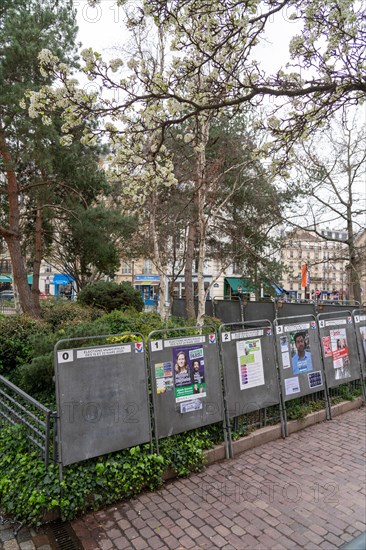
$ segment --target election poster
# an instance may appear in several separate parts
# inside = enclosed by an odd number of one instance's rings
[[[338,380],[350,377],[351,375],[349,367],[350,364],[349,359],[349,354],[346,333],[346,328],[338,328],[336,329],[330,330],[330,336],[331,346],[333,358],[333,366],[335,370],[335,379]]]
[[[240,391],[265,384],[261,342],[260,338],[256,338],[254,339],[246,340],[237,342],[237,354],[239,374]]]
[[[202,345],[193,344],[191,345],[172,347],[175,396],[177,403],[206,397],[205,365],[204,360],[204,351]]]

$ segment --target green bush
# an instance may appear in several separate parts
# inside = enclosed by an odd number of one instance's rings
[[[132,287],[130,283],[125,281],[119,284],[112,282],[100,281],[96,283],[88,285],[79,292],[78,297],[78,302],[85,305],[99,308],[107,312],[110,312],[114,310],[124,310],[127,308],[132,307],[139,311],[143,311],[144,305],[140,292]]]
[[[48,328],[41,322],[27,317],[23,315],[17,316],[9,316],[0,319],[0,374],[5,375],[11,375],[18,366],[31,360],[34,354],[34,349],[32,341],[32,336],[45,332]]]
[[[109,333],[109,326],[98,319],[96,321],[74,324],[74,321],[69,321],[69,324],[65,324],[55,332],[42,333],[34,336],[29,340],[32,342],[33,356],[28,362],[18,366],[16,373],[16,383],[25,391],[41,401],[49,400],[51,395],[54,395],[54,367],[53,358],[54,346],[59,340],[73,338],[79,338],[93,336],[97,336]],[[93,340],[88,340],[88,345],[97,345],[101,343],[98,339]],[[76,344],[71,343],[69,347]]]
[[[73,302],[68,301],[66,302],[51,300],[41,302],[42,312],[42,319],[48,323],[51,326],[52,330],[56,330],[66,324],[75,324],[92,321],[102,314],[104,312]]]

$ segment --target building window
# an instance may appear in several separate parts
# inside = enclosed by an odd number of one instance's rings
[[[50,283],[45,283],[45,294],[48,295],[50,294]]]
[[[124,274],[131,274],[132,272],[132,263],[129,261],[122,261],[121,268],[121,273]]]
[[[48,264],[45,264],[45,272],[48,273],[52,273],[52,266]]]
[[[0,262],[0,273],[11,273],[12,269],[11,268],[11,264],[10,260],[6,259],[1,259]]]
[[[151,274],[152,274],[153,270],[153,268],[152,261],[149,259],[144,259],[142,272],[144,275]]]

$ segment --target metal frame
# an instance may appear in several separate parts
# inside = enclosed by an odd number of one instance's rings
[[[323,381],[324,389],[319,391],[324,393],[326,409],[326,419],[331,420],[331,409],[328,389],[324,365],[324,361],[322,348],[320,340],[319,328],[317,324],[317,335],[318,347],[320,350],[321,368],[323,375]],[[276,317],[273,324],[276,330],[279,325],[285,325],[284,321],[293,320],[297,320],[296,323],[306,322],[305,318],[308,318],[316,323],[316,317],[311,314],[304,315],[298,314],[298,315],[287,317]],[[286,407],[286,402],[284,394],[284,386],[282,372],[278,355],[278,347],[276,341],[277,364],[278,364],[279,377],[281,390],[281,395],[284,407],[283,411],[284,415],[285,429],[285,436],[288,436],[287,414]],[[310,392],[308,395],[310,395],[317,392]],[[281,323],[277,322],[281,320]]]
[[[356,344],[356,349],[360,367],[359,378],[361,385],[363,401],[366,401],[366,391],[362,369],[361,358],[358,341],[358,339],[355,328],[354,319],[354,312],[362,310],[354,310],[353,312],[349,310],[337,310],[339,311],[319,313],[317,316],[318,327],[319,325],[319,321],[326,317],[335,316],[340,319],[343,319],[346,315],[352,318],[352,326],[355,334]],[[327,389],[329,401],[330,416],[331,414],[331,404],[328,385],[327,383]],[[320,345],[321,349],[322,355],[323,356],[323,349],[322,345]],[[325,371],[325,362],[323,357],[324,371]],[[337,385],[331,387],[337,387],[342,384]],[[319,339],[320,337],[320,329],[319,331]]]
[[[219,328],[219,341],[220,357],[223,376],[224,390],[224,400],[225,412],[227,419],[230,459],[234,457],[231,434],[230,419],[228,413],[228,409],[226,396],[227,390],[227,385],[223,358],[222,335],[223,329],[227,327],[231,328],[236,327],[242,327],[244,331],[247,325],[255,326],[257,328],[270,328],[274,337],[272,321],[265,319],[261,319],[259,320],[248,321],[229,323],[223,323]],[[279,402],[278,404],[280,413],[281,429],[282,437],[285,437],[285,426],[284,405],[282,397],[281,387],[279,375],[278,366],[276,346],[273,345],[274,356],[276,367],[276,373],[278,392]],[[259,323],[267,323],[263,327],[258,327]],[[233,417],[235,422],[237,417]],[[258,408],[258,411],[263,410]],[[273,340],[274,345],[275,340]]]
[[[165,336],[169,332],[179,332],[196,331],[196,336],[202,336],[202,329],[209,331],[217,335],[215,327],[208,325],[203,326],[205,327],[197,328],[197,326],[191,327],[178,327],[166,329],[162,329],[153,331],[149,334],[147,339],[149,364],[150,368],[151,390],[152,399],[154,414],[154,430],[156,450],[159,454],[159,445],[158,428],[156,414],[157,409],[156,396],[154,389],[156,386],[156,382],[151,354],[151,348],[150,344],[152,340],[151,337],[160,334]],[[219,345],[217,346],[218,352],[218,361],[220,376],[221,396],[222,394],[224,410],[223,419],[224,442],[226,458],[230,458],[228,435],[228,426],[226,422],[226,410],[224,401],[223,384],[223,378],[221,366],[220,349]],[[187,339],[190,335],[186,335]],[[168,338],[164,337],[163,340]]]
[[[54,418],[55,413],[40,403],[32,397],[2,376],[0,376],[0,422],[2,418],[7,422],[14,425],[21,424],[27,427],[27,436],[30,442],[38,447],[41,451],[46,467],[49,465],[51,423]],[[19,397],[33,408],[44,414],[45,418],[43,421],[34,411],[32,411],[19,401]],[[6,386],[7,389],[15,393],[18,399],[11,395],[1,388],[1,384]],[[55,461],[55,441],[54,439],[53,452],[53,458]]]
[[[59,393],[57,371],[57,367],[58,363],[57,358],[57,352],[59,348],[59,345],[66,343],[104,339],[125,336],[139,336],[144,344],[145,370],[146,377],[145,378],[146,382],[145,386],[146,390],[146,398],[148,402],[149,427],[150,449],[152,453],[152,435],[151,414],[151,410],[149,396],[149,372],[146,359],[146,343],[145,339],[141,333],[123,332],[125,333],[101,335],[97,335],[73,338],[59,340],[54,347],[54,360],[56,384],[56,395],[58,403],[59,401]],[[60,429],[60,417],[57,411],[56,415],[57,421],[57,440],[59,446],[61,444],[58,435]],[[63,474],[63,465],[59,455],[58,457],[59,471],[60,482],[62,480]],[[131,342],[123,342],[127,344]],[[75,348],[67,348],[71,350]],[[115,345],[113,344],[105,344],[108,345]]]

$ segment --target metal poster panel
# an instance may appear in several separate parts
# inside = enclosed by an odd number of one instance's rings
[[[244,322],[253,321],[260,319],[267,319],[271,322],[273,322],[276,316],[275,306],[273,301],[271,302],[256,302],[248,301],[244,306]]]
[[[174,297],[172,307],[172,315],[176,317],[185,318],[187,317],[186,312],[186,303],[184,298],[180,299]],[[210,316],[214,316],[213,309],[213,304],[211,300],[206,300],[205,305],[205,315]],[[195,312],[197,315],[198,307],[198,301],[194,299],[194,304]]]
[[[278,300],[276,310],[276,314],[277,318],[290,317],[298,316],[301,317],[305,315],[311,315],[315,316],[316,314],[315,305],[312,303],[290,303],[279,301]]]
[[[108,344],[70,349],[70,346],[87,340],[83,338],[59,341],[55,348],[55,367],[60,461],[64,466],[94,457],[151,441],[151,432],[145,351],[145,346],[142,336],[141,341],[117,344]]]
[[[356,305],[356,303],[350,304],[338,303],[334,303],[330,304],[322,302],[317,305],[317,309],[319,314],[323,313],[327,313],[346,312],[353,311],[359,308],[359,305]]]
[[[361,378],[361,367],[358,354],[355,329],[350,311],[342,312],[339,311],[334,313],[324,313],[318,315],[318,321],[326,375],[328,388],[331,388]]]
[[[355,328],[356,334],[357,343],[359,351],[359,355],[362,369],[363,376],[366,377],[366,310],[355,310],[353,313],[353,320]]]
[[[280,404],[280,395],[276,362],[273,331],[272,324],[268,321],[259,320],[254,322],[220,325],[220,341],[224,373],[225,399],[229,418],[235,417],[246,414],[252,411]]]
[[[243,317],[242,304],[240,300],[226,300],[214,300],[214,316],[219,319],[226,323],[239,323],[243,321]]]
[[[325,389],[324,368],[319,343],[319,339],[316,321],[314,315],[307,315],[302,317],[298,317],[279,318],[275,320],[276,341],[279,370],[283,399],[286,401],[320,391]]]
[[[216,333],[172,338],[166,338],[166,331],[156,331],[150,334],[148,343],[154,406],[155,421],[157,437],[162,438],[224,420],[223,401],[219,363],[218,347]]]

